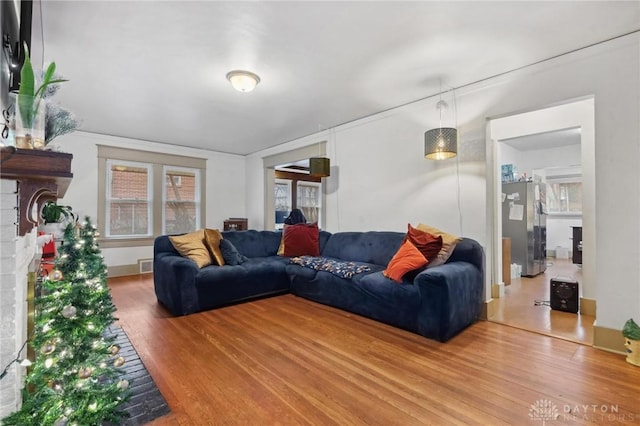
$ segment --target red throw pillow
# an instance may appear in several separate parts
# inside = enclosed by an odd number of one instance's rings
[[[278,254],[291,257],[307,255],[312,256],[320,256],[319,243],[319,229],[316,222],[312,224],[308,224],[284,225],[282,241],[281,245],[282,251],[279,250]]]
[[[402,278],[406,273],[427,265],[428,261],[420,251],[408,240],[405,240],[402,244],[389,263],[387,267],[383,272],[384,276],[393,280],[399,283],[402,282]]]
[[[436,258],[438,254],[441,250],[443,245],[443,241],[442,236],[437,236],[413,227],[408,223],[408,231],[405,237],[404,241],[409,240],[424,256],[427,260],[429,262]]]

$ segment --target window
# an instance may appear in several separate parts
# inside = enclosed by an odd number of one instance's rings
[[[275,230],[283,229],[285,220],[292,209],[300,209],[309,223],[315,222],[320,224],[322,218],[321,214],[322,208],[322,184],[319,178],[310,178],[308,174],[287,172],[276,170],[276,176],[274,188],[275,222]]]
[[[182,185],[182,176],[177,174],[171,176],[171,179],[168,174],[167,176],[166,174],[166,179],[165,181],[167,185],[171,185],[177,187],[183,186]]]
[[[171,167],[164,166],[164,170],[165,182],[163,206],[163,233],[167,234],[184,233],[194,231],[200,227],[199,191],[197,190],[199,186],[199,170],[194,169]]]
[[[582,214],[582,182],[555,182],[552,180],[547,180],[547,202],[548,212],[551,214]]]
[[[297,181],[297,206],[304,214],[308,222],[313,222],[320,223],[322,202],[321,191],[321,183],[302,181]]]
[[[197,158],[98,145],[98,227],[102,236],[100,243],[102,248],[151,245],[157,235],[191,232],[202,227],[205,214],[205,204],[206,160]]]
[[[276,179],[274,189],[275,211],[276,219],[275,217],[276,229],[282,229],[284,225],[284,221],[292,209],[291,181],[283,179]]]
[[[151,166],[147,164],[113,160],[108,160],[106,207],[106,237],[119,236],[139,237],[152,235],[152,217],[151,213],[152,195]]]

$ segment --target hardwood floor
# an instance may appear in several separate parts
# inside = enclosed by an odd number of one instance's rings
[[[640,368],[625,362],[624,356],[490,322],[479,322],[444,344],[355,315],[289,295],[274,297],[182,317],[173,317],[156,302],[151,275],[109,279],[119,320],[169,405],[173,413],[150,423],[154,425],[210,425],[214,424],[263,425],[279,424],[404,425],[530,424],[534,420],[555,420],[552,424],[640,424]]]
[[[488,319],[491,321],[585,344],[593,345],[593,325],[596,317],[580,313],[576,314],[552,310],[549,306],[534,306],[534,300],[549,301],[549,283],[552,278],[560,277],[571,278],[578,281],[580,292],[582,291],[582,270],[567,259],[559,259],[549,258],[546,272],[530,278],[524,277],[513,279],[511,285],[505,287],[505,293],[504,297],[497,299],[497,307],[495,315]]]

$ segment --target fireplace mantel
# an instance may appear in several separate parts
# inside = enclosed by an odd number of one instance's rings
[[[41,205],[48,200],[55,200],[63,197],[73,177],[71,169],[72,154],[43,150],[17,149],[13,147],[2,147],[0,151],[0,178],[18,181],[18,235],[23,236],[38,224],[38,218]]]

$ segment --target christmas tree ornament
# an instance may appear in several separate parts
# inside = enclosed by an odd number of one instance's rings
[[[128,388],[129,387],[129,383],[128,380],[124,379],[122,379],[117,383],[117,387],[120,389],[124,390]]]
[[[98,403],[95,402],[91,403],[88,407],[89,411],[94,412],[97,410],[97,404]]]
[[[67,426],[68,422],[68,419],[64,416],[63,416],[59,418],[54,422],[54,426]]]
[[[78,372],[78,377],[81,379],[86,379],[92,376],[93,371],[91,367],[83,367],[85,368],[81,368]]]
[[[95,325],[92,323],[88,323],[86,327],[88,329],[86,330],[93,331],[95,329]]]
[[[56,347],[53,341],[48,341],[44,343],[40,350],[40,352],[44,355],[48,355],[54,352]]]
[[[63,389],[62,383],[60,380],[56,380],[50,379],[47,384],[49,388],[50,388],[56,392],[60,393]]]
[[[120,367],[124,365],[125,363],[125,359],[121,356],[117,358],[114,361],[113,365],[116,367]]]
[[[73,305],[68,305],[63,308],[62,312],[62,316],[68,319],[74,318],[76,316],[77,310]]]
[[[63,275],[61,271],[57,269],[55,269],[51,271],[48,276],[49,280],[54,281],[59,281],[63,279]]]
[[[112,345],[109,349],[110,354],[113,356],[117,355],[120,349],[117,345]]]
[[[44,364],[46,368],[51,368],[54,362],[55,361],[51,358],[47,358]]]

